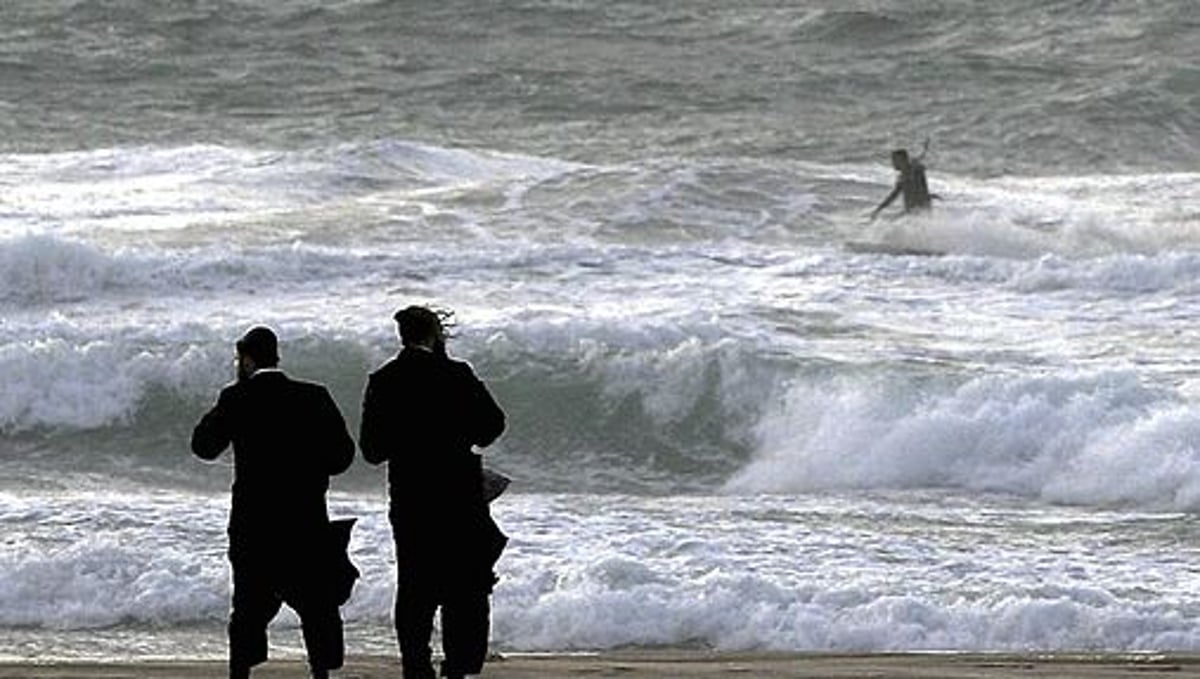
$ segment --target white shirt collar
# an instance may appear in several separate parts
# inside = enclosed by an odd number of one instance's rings
[[[269,373],[282,373],[282,369],[275,367],[269,367],[256,370],[251,376],[251,378],[256,377],[259,375]]]

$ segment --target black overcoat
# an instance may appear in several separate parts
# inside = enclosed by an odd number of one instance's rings
[[[505,429],[505,414],[468,364],[424,349],[406,348],[369,377],[364,399],[359,444],[365,460],[373,464],[387,463],[390,501],[389,515],[396,540],[398,569],[426,579],[461,585],[464,580],[485,583],[490,589],[492,568],[507,540],[491,518],[482,490],[481,458],[472,448],[490,445]]]
[[[213,408],[207,412],[195,428],[191,441],[194,454],[203,459],[214,460],[232,443],[235,466],[229,527],[232,548],[243,542],[288,548],[310,542],[315,536],[324,535],[329,522],[325,499],[330,477],[346,470],[353,460],[354,444],[341,414],[327,390],[322,385],[291,379],[278,370],[264,370],[224,388]]]

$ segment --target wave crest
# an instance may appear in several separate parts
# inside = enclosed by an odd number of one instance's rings
[[[0,243],[0,300],[24,304],[37,304],[70,302],[85,299],[98,290],[129,284],[128,278],[118,260],[91,246],[42,235],[30,235]]]
[[[995,376],[975,378],[961,385],[925,390],[866,380],[842,379],[829,384],[812,383],[793,386],[776,411],[764,417],[759,426],[761,446],[755,460],[727,483],[731,492],[808,492],[835,489],[948,489],[1011,494],[1054,502],[1097,506],[1120,505],[1191,510],[1200,509],[1200,420],[1177,393],[1144,385],[1132,373],[1120,371],[1093,375]]]

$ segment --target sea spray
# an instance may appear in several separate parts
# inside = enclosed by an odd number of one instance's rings
[[[795,385],[777,410],[760,421],[760,449],[754,460],[730,479],[726,487],[733,492],[805,492],[838,489],[903,489],[944,488],[978,492],[1003,492],[1036,499],[1100,506],[1127,505],[1191,511],[1197,509],[1195,459],[1200,423],[1176,392],[1142,383],[1134,372],[1118,371],[1095,374],[999,375],[974,378],[960,384],[909,391],[893,382],[839,378],[830,383]]]

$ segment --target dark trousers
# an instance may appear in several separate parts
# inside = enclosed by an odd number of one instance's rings
[[[228,626],[231,676],[246,676],[250,667],[268,660],[267,627],[285,602],[300,618],[310,667],[316,671],[342,667],[344,655],[343,627],[338,606],[320,585],[320,572],[310,571],[302,560],[289,559],[285,564],[260,552],[256,554],[230,552],[233,571],[232,610]]]
[[[438,578],[399,572],[395,603],[395,619],[404,679],[432,679],[436,676],[432,665],[431,638],[435,613],[441,608],[442,642],[445,659],[441,667],[441,675],[448,677],[460,677],[467,674],[480,674],[487,653],[490,622],[490,589],[476,586],[456,586],[452,583],[438,582]]]

